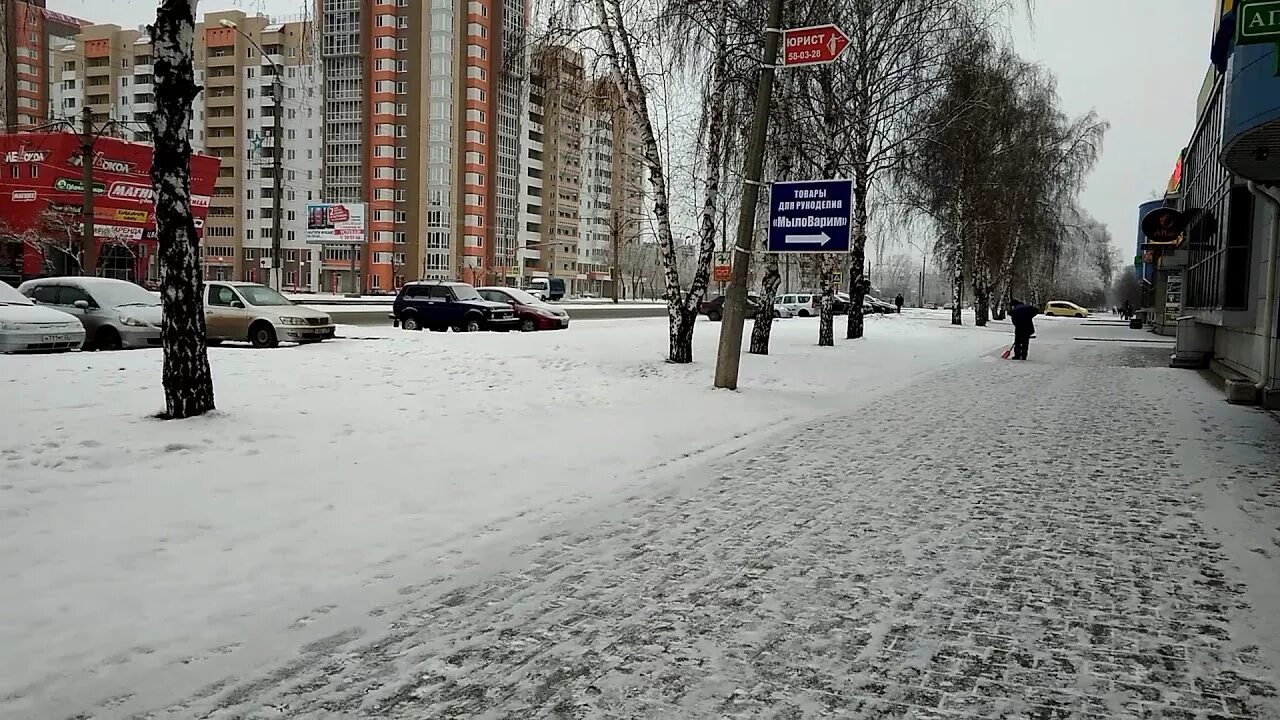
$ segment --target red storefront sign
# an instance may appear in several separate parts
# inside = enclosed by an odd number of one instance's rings
[[[0,134],[0,239],[49,232],[49,225],[79,228],[82,220],[83,166],[78,135],[60,132]],[[152,146],[102,136],[95,140],[92,162],[93,211],[96,254],[101,256],[103,245],[129,244],[140,265],[139,277],[145,274],[146,265],[156,246],[154,195],[149,175],[153,151]],[[197,234],[201,234],[221,162],[215,157],[193,154],[191,158],[191,183],[193,214],[196,218]],[[44,274],[44,259],[40,247],[27,242],[22,256],[22,275]]]

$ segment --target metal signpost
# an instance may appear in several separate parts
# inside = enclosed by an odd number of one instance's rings
[[[850,220],[853,201],[853,181],[846,179],[814,180],[773,183],[770,195],[768,245],[769,252],[784,253],[844,253],[850,249]]]
[[[838,59],[850,43],[849,37],[834,25],[782,29],[783,0],[770,0],[765,38],[749,145],[744,161],[743,186],[737,235],[721,327],[714,383],[717,388],[736,389],[739,371],[758,193],[762,185],[761,179],[775,69],[829,63]],[[825,180],[802,183],[774,183],[770,204],[769,250],[779,252],[848,252],[852,183],[848,180]]]

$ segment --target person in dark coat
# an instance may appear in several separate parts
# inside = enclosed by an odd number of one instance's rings
[[[894,301],[897,308],[898,315],[900,314],[905,302],[903,295],[900,293],[898,293]]]
[[[1014,326],[1015,338],[1013,349],[1013,360],[1026,360],[1028,355],[1029,342],[1035,331],[1033,318],[1041,312],[1036,307],[1026,304],[1014,299],[1009,315]]]

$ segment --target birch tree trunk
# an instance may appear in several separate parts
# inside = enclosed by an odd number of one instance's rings
[[[768,355],[773,317],[772,309],[777,295],[777,290],[781,283],[778,259],[776,254],[765,252],[764,257],[764,273],[761,283],[761,299],[763,310],[756,315],[753,325],[749,349],[750,354]]]
[[[823,178],[835,179],[840,168],[836,130],[840,126],[842,105],[835,92],[834,79],[830,65],[819,68],[818,77],[823,109],[824,149],[826,155],[823,166]],[[821,293],[818,347],[834,347],[834,294],[837,290],[834,284],[834,275],[840,264],[839,259],[825,253],[820,258],[820,289]]]
[[[853,234],[849,269],[850,305],[846,330],[846,339],[858,339],[864,337],[863,299],[869,288],[869,282],[865,275],[865,252],[868,220],[867,197],[869,190],[869,179],[864,165],[858,164],[854,171],[854,189]]]
[[[821,255],[820,264],[820,281],[819,330],[818,347],[834,347],[834,335],[833,326],[835,293],[837,289],[834,283],[834,274],[839,265],[838,256],[829,254]]]
[[[975,312],[975,326],[982,327],[986,327],[989,314],[990,292],[986,282],[982,280],[977,280],[974,284]]]
[[[206,329],[202,296],[202,273],[198,258],[198,241],[191,209],[190,166],[191,148],[188,138],[192,102],[201,89],[194,82],[193,46],[196,0],[160,0],[154,25],[149,28],[152,40],[156,107],[149,120],[154,146],[151,177],[155,194],[155,209],[161,276],[163,363],[163,384],[166,402],[165,419],[179,419],[201,415],[214,409],[214,395],[206,344]]]
[[[791,180],[794,168],[794,160],[797,149],[796,125],[786,113],[790,110],[789,90],[794,79],[784,74],[778,83],[778,99],[773,106],[780,115],[771,123],[781,138],[775,180],[780,181]],[[761,281],[762,299],[765,308],[772,308],[782,279],[777,254],[768,252],[768,236],[767,231],[758,246],[764,257],[763,274]],[[773,312],[758,313],[753,324],[749,353],[768,356],[773,320]],[[766,216],[763,227],[768,228]]]
[[[962,325],[962,314],[961,305],[963,294],[963,284],[964,276],[963,272],[964,252],[963,234],[961,235],[953,254],[952,283],[952,302],[951,325]]]
[[[653,195],[652,205],[657,227],[659,254],[663,268],[669,320],[669,363],[692,363],[692,339],[698,308],[706,292],[714,248],[714,232],[703,235],[697,264],[688,295],[683,294],[678,271],[678,258],[670,222],[670,201],[667,176],[655,130],[649,115],[647,92],[643,84],[631,36],[625,25],[623,12],[619,0],[594,0],[601,38],[612,73],[640,134]],[[723,57],[719,57],[716,62],[723,63]],[[723,105],[723,92],[719,100]]]
[[[1002,260],[997,283],[998,287],[997,302],[993,316],[997,320],[1003,320],[1011,304],[1013,279],[1012,272],[1020,247],[1021,233],[1015,232],[1011,241],[1009,250]]]
[[[986,327],[988,319],[990,304],[990,293],[989,270],[987,263],[983,255],[983,241],[980,237],[975,244],[978,250],[978,256],[974,273],[973,288],[975,303],[975,325],[979,327]]]

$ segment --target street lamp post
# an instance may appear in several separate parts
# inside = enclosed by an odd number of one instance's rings
[[[907,241],[910,246],[921,252],[922,260],[922,264],[920,272],[919,285],[919,299],[920,307],[924,307],[925,278],[927,263],[927,253],[912,241]]]
[[[282,107],[283,93],[282,80],[283,68],[271,58],[255,40],[241,30],[235,22],[227,19],[221,19],[220,24],[235,31],[255,48],[273,67],[274,75],[272,90],[274,108],[273,129],[273,214],[271,256],[271,269],[269,285],[278,291],[282,290],[282,238],[283,150]],[[353,258],[356,248],[352,248]]]

